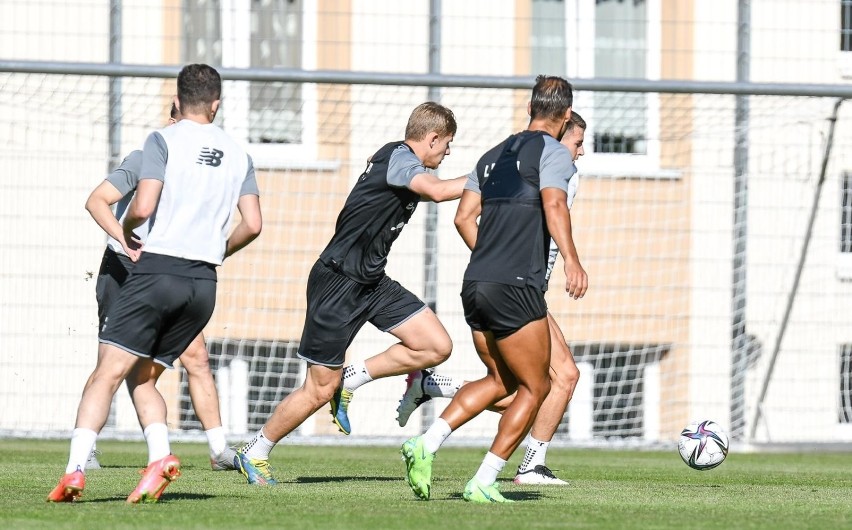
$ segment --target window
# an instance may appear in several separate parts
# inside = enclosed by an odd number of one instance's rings
[[[841,0],[840,27],[840,51],[852,51],[852,0]]]
[[[316,0],[183,0],[184,34],[182,45],[182,62],[203,62],[216,66],[243,68],[309,69],[314,67],[314,24]],[[228,133],[248,143],[256,166],[269,168],[284,165],[289,161],[303,161],[316,157],[316,124],[306,116],[312,116],[316,107],[314,86],[300,83],[283,83],[240,81],[225,81],[219,118]]]
[[[595,0],[594,74],[596,78],[645,78],[647,66],[647,14],[645,0]],[[594,97],[594,117],[593,149],[594,153],[617,153],[646,154],[647,94],[638,93],[595,92]]]
[[[566,70],[569,78],[659,79],[661,64],[661,38],[662,0],[574,0],[565,4],[567,59]],[[594,92],[576,92],[574,107],[586,120],[589,125],[586,134],[586,154],[582,162],[582,170],[586,175],[627,177],[678,178],[676,172],[660,169],[660,129],[659,93]]]
[[[839,364],[840,376],[838,422],[842,424],[852,424],[852,344],[842,344],[839,349]]]
[[[566,71],[566,43],[565,6],[563,0],[532,0],[531,48],[531,61],[532,75],[542,74],[564,76]]]
[[[841,179],[842,187],[840,196],[841,200],[841,220],[839,248],[841,253],[852,253],[852,173],[848,172],[844,172]]]
[[[252,0],[250,42],[252,67],[273,68],[301,68],[302,37],[301,22],[301,0]],[[293,83],[250,83],[249,138],[251,143],[301,143],[301,85]]]

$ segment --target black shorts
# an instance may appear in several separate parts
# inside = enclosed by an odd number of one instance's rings
[[[99,335],[99,342],[113,345],[140,357],[151,357],[158,363],[168,367],[182,354],[192,341],[203,329],[211,317],[215,305],[216,281],[166,274],[132,274],[121,288],[121,294],[109,310]]]
[[[478,331],[490,331],[497,339],[509,336],[529,323],[546,317],[547,309],[543,291],[533,286],[520,287],[491,282],[477,281],[464,281],[461,293],[465,319],[472,329]]]
[[[111,248],[107,247],[103,256],[96,284],[96,297],[98,306],[99,328],[102,328],[109,310],[118,298],[118,293],[133,269],[134,263],[130,258],[125,255],[114,252]]]
[[[368,321],[382,331],[390,331],[427,307],[424,302],[397,282],[385,276],[376,284],[364,285],[332,270],[318,260],[309,274],[307,286],[307,309],[305,322],[298,353],[299,357],[311,363],[337,368],[344,364],[346,350],[362,326]]]

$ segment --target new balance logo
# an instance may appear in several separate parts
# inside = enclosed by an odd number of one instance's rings
[[[221,161],[225,154],[220,150],[213,148],[203,147],[198,157],[197,164],[205,164],[213,167],[217,167],[221,165]]]

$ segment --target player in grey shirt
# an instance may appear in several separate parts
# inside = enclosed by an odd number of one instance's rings
[[[180,123],[151,134],[146,143],[139,183],[122,225],[125,248],[132,250],[137,243],[132,231],[158,213],[132,274],[126,281],[99,334],[98,364],[86,383],[78,409],[65,474],[47,497],[50,502],[71,502],[80,496],[85,486],[84,464],[107,418],[112,398],[124,380],[137,407],[137,412],[148,447],[148,464],[138,485],[126,500],[130,503],[156,502],[168,484],[180,475],[180,461],[171,451],[168,433],[166,403],[156,386],[157,377],[181,354],[206,325],[214,309],[216,293],[216,267],[225,258],[247,245],[259,235],[262,225],[258,195],[242,193],[248,180],[254,180],[254,171],[243,148],[212,123],[220,104],[221,76],[209,65],[195,64],[185,66],[178,75],[176,104],[184,119]],[[157,135],[164,137],[169,150],[166,155],[153,144]],[[228,234],[232,216],[238,208],[242,218]],[[167,157],[168,162],[159,167],[155,159]],[[148,150],[154,151],[150,163]]]
[[[99,320],[99,328],[103,327],[108,312],[118,295],[120,289],[133,269],[140,253],[140,247],[128,248],[123,236],[121,225],[128,207],[136,191],[142,167],[142,150],[134,150],[93,190],[86,203],[86,208],[100,227],[108,234],[108,240],[97,279],[96,292]],[[187,373],[187,382],[193,407],[207,437],[210,453],[211,468],[215,471],[236,469],[233,462],[235,451],[227,446],[226,435],[221,420],[217,388],[209,364],[209,357],[203,334],[199,334],[180,357],[180,361]],[[145,223],[133,231],[139,241],[144,242],[147,236],[150,223]],[[173,102],[168,123],[174,125],[180,118],[180,114]],[[86,465],[87,469],[100,467],[94,452]],[[110,208],[115,205],[115,214]]]
[[[539,409],[529,435],[526,451],[513,481],[518,484],[553,485],[567,485],[567,482],[556,477],[546,464],[546,455],[549,444],[557,430],[576,387],[580,374],[570,349],[561,330],[549,311],[547,316],[551,339],[551,350],[550,367],[551,391]],[[397,409],[399,426],[405,426],[414,410],[425,402],[437,397],[452,398],[467,381],[444,374],[438,374],[426,369],[410,373],[406,383],[406,389]],[[584,154],[583,144],[585,135],[586,122],[573,110],[567,129],[560,143],[568,149],[574,162]],[[465,201],[466,209],[460,205],[455,221],[461,232],[475,237],[481,206],[480,201]],[[578,177],[573,167],[569,170],[573,174],[568,181],[567,196],[569,209],[573,203],[578,184]],[[549,280],[559,252],[554,242],[551,247],[544,279]],[[494,404],[490,409],[502,413],[514,398],[515,394]],[[479,193],[478,182],[467,189]],[[472,246],[475,240],[468,237],[465,242]]]
[[[475,475],[466,485],[462,498],[471,502],[508,502],[496,488],[496,477],[529,431],[540,407],[550,391],[549,365],[551,344],[544,295],[549,237],[555,239],[565,260],[566,289],[571,297],[582,298],[588,285],[588,279],[577,258],[572,239],[567,197],[573,165],[570,155],[558,142],[564,134],[571,116],[572,88],[566,80],[556,77],[538,76],[530,102],[530,122],[527,130],[512,136],[484,155],[476,165],[476,183],[481,193],[466,188],[459,206],[461,212],[481,208],[479,223],[456,224],[461,236],[473,250],[461,292],[466,319],[471,328],[474,345],[487,370],[486,376],[463,386],[440,416],[423,435],[408,440],[401,448],[407,464],[408,484],[417,496],[428,500],[431,489],[431,468],[435,453],[451,433],[481,412],[517,390],[517,394],[505,411],[490,449]]]

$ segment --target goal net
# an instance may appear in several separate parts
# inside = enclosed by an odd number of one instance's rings
[[[650,444],[672,441],[690,419],[714,419],[743,440],[754,427],[753,442],[807,442],[852,439],[852,337],[851,326],[852,233],[851,108],[840,106],[831,153],[822,172],[835,100],[817,97],[748,96],[748,115],[737,121],[737,96],[577,91],[574,107],[588,122],[578,195],[571,213],[575,240],[591,286],[583,301],[568,299],[559,262],[547,293],[548,306],[562,328],[581,371],[581,379],[555,439],[557,443]],[[111,106],[109,79],[96,76],[0,73],[0,165],[0,218],[0,433],[63,436],[70,432],[83,384],[96,363],[97,323],[95,281],[106,238],[82,208],[89,193],[122,156],[140,147],[148,133],[164,124],[174,89],[173,79],[120,77],[121,107]],[[233,439],[259,429],[278,402],[301,384],[306,368],[296,355],[305,313],[305,285],[309,269],[332,234],[336,215],[370,155],[386,142],[401,138],[410,109],[428,98],[427,87],[227,81],[218,122],[248,145],[256,161],[265,225],[261,238],[220,267],[216,312],[205,331],[226,428]],[[438,372],[469,380],[484,375],[464,320],[459,294],[469,253],[454,229],[455,201],[437,206],[437,229],[427,234],[426,205],[422,203],[391,252],[387,273],[417,294],[434,293],[435,310],[454,341],[454,353]],[[460,128],[439,174],[450,178],[470,172],[480,154],[526,124],[526,89],[440,88],[440,101],[454,110]],[[411,436],[446,405],[446,399],[415,413],[405,429],[395,423],[395,407],[404,390],[404,376],[372,382],[357,391],[351,406],[352,437],[363,441]],[[170,428],[192,435],[201,429],[191,405],[184,369],[166,372],[159,386],[168,399]],[[106,435],[141,436],[125,389],[118,391]],[[366,325],[347,353],[348,361],[364,359],[387,348],[394,339]],[[484,440],[494,434],[498,417],[488,411],[456,433],[454,439]],[[326,407],[292,436],[337,438]],[[109,136],[110,116],[118,115],[120,136]],[[807,231],[814,198],[820,189],[812,231]],[[427,248],[427,237],[438,241],[435,254]]]

